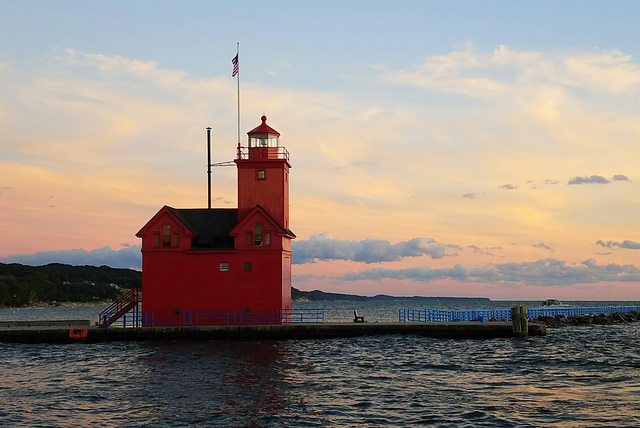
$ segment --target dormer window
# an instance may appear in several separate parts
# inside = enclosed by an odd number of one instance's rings
[[[155,246],[165,248],[175,247],[179,247],[179,243],[180,237],[179,233],[175,233],[176,231],[172,234],[172,230],[170,225],[163,225],[160,229],[159,233],[155,233]]]
[[[256,224],[254,228],[254,245],[257,246],[262,246],[263,242],[263,230],[262,225],[258,224]]]
[[[170,247],[171,245],[171,229],[170,225],[165,225],[163,226],[162,227],[162,247]]]
[[[255,247],[271,245],[271,232],[265,232],[263,224],[254,224],[253,228],[246,233],[247,241],[247,246],[255,246]]]

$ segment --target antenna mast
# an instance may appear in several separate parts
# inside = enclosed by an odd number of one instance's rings
[[[208,209],[211,209],[211,184],[212,186],[211,179],[211,142],[211,128],[207,126],[207,155],[208,159],[207,163],[208,185]]]

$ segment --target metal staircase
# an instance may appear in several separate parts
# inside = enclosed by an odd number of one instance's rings
[[[140,288],[133,288],[123,296],[99,314],[99,327],[106,328],[110,326],[128,312],[133,309],[137,312],[139,303],[142,301],[142,293]]]

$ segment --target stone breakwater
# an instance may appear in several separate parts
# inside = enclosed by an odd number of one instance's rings
[[[582,325],[606,325],[637,322],[640,321],[640,311],[633,311],[626,313],[618,312],[603,314],[590,314],[574,315],[570,316],[564,315],[547,316],[541,315],[535,319],[536,322],[544,324],[549,327],[556,327]]]

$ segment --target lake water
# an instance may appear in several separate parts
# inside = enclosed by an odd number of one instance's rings
[[[189,426],[269,427],[380,426],[556,427],[640,426],[640,323],[605,326],[567,327],[549,330],[547,336],[522,339],[451,340],[399,335],[319,340],[163,342],[134,342],[62,345],[0,344],[0,425],[46,427]],[[295,303],[297,307],[325,307],[327,321],[351,321],[354,307],[370,322],[397,320],[397,309],[433,307],[445,309],[508,308],[512,302],[460,303],[440,303],[393,300],[372,302],[329,302]],[[0,319],[96,319],[102,307],[53,307],[0,310]],[[605,302],[608,306],[626,302]]]

